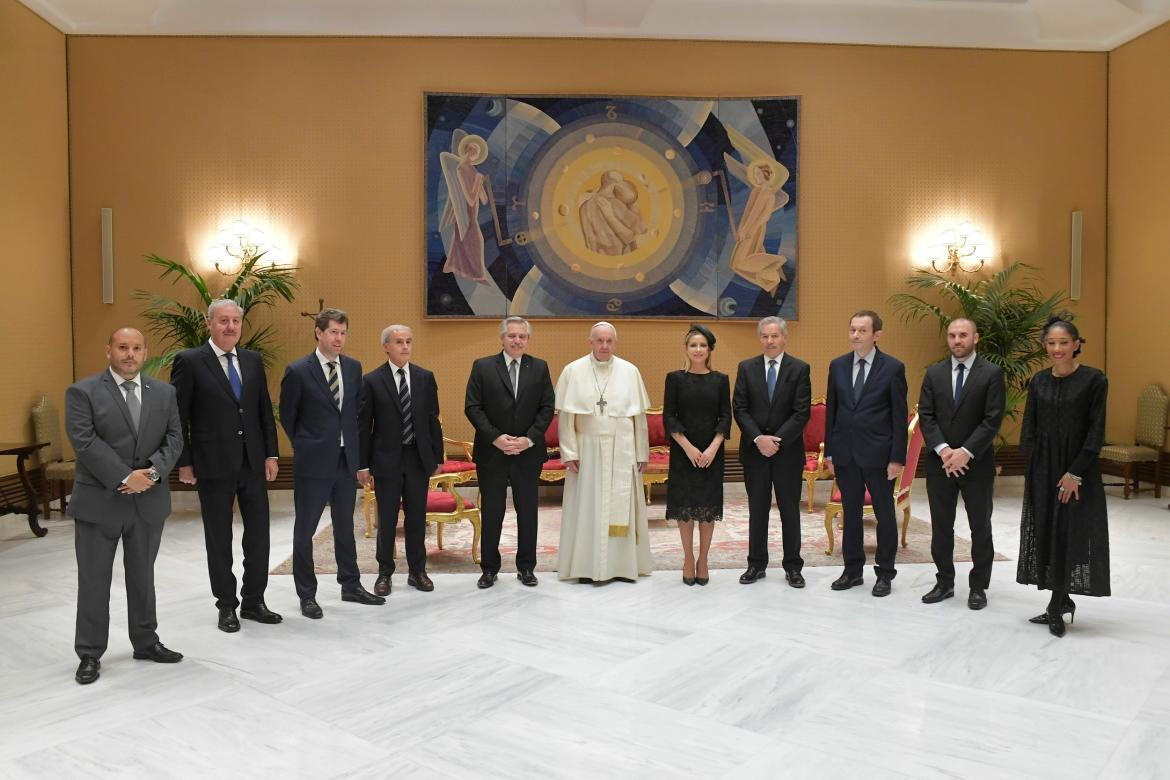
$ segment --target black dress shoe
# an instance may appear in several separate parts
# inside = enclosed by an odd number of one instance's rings
[[[300,607],[302,615],[310,619],[321,619],[323,616],[323,611],[317,602],[314,598],[305,598],[300,600]]]
[[[806,583],[801,571],[786,571],[785,575],[788,583],[791,587],[799,589],[804,588]]]
[[[386,574],[379,574],[374,585],[374,594],[381,597],[384,597],[389,595],[392,589],[390,575]]]
[[[158,663],[167,663],[165,664],[177,663],[183,659],[183,654],[166,648],[161,642],[157,642],[153,645],[145,650],[135,650],[133,653],[133,658],[139,660],[149,660]]]
[[[954,590],[952,586],[944,586],[936,584],[928,593],[922,596],[921,601],[927,604],[935,604],[954,596]]]
[[[589,584],[594,582],[591,578],[583,577],[578,577],[577,580],[578,584]]]
[[[753,565],[749,565],[746,571],[740,576],[739,581],[742,584],[751,584],[766,577],[766,572],[764,567],[758,567]]]
[[[240,624],[235,609],[229,608],[219,608],[218,627],[222,632],[233,633],[240,630]]]
[[[981,610],[987,606],[987,599],[985,591],[982,589],[972,588],[969,593],[968,602],[969,609],[974,610]]]
[[[99,678],[100,674],[100,660],[92,656],[83,656],[76,671],[75,676],[76,682],[82,685],[91,684]]]
[[[537,586],[538,580],[532,569],[524,569],[517,572],[517,577],[524,586],[533,587]]]
[[[260,601],[249,607],[242,607],[239,614],[241,618],[251,620],[265,624],[277,624],[282,622],[282,616],[268,609],[263,601]]]
[[[381,605],[385,604],[385,598],[369,592],[359,583],[351,588],[343,589],[341,595],[342,601],[353,602],[368,605]]]
[[[885,597],[891,593],[891,583],[889,578],[879,576],[872,590],[872,595],[876,597]]]
[[[480,589],[484,589],[492,587],[496,581],[498,575],[494,572],[483,572],[477,582],[477,587]]]
[[[864,579],[863,575],[859,574],[855,575],[845,573],[831,583],[831,589],[838,591],[848,590],[853,587],[863,585]]]
[[[1061,615],[1068,614],[1070,623],[1074,622],[1076,606],[1067,596],[1061,610]],[[1049,621],[1049,614],[1047,611],[1029,619],[1029,622],[1042,625],[1048,625]]]
[[[425,571],[421,571],[416,573],[409,573],[407,580],[407,585],[424,592],[429,592],[434,590],[434,586],[432,581],[427,575]]]

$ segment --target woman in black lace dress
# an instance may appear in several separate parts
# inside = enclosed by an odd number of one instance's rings
[[[710,355],[715,346],[715,336],[703,325],[692,325],[685,338],[687,368],[666,374],[663,419],[666,431],[671,436],[666,518],[677,520],[684,552],[683,582],[689,585],[706,585],[709,580],[708,555],[715,521],[723,519],[724,440],[729,437],[731,420],[730,383],[727,375],[711,369]],[[693,534],[696,521],[699,525],[700,548],[697,562],[693,551]]]
[[[1066,317],[1049,321],[1044,332],[1044,345],[1053,364],[1030,379],[1020,442],[1027,461],[1017,581],[1053,591],[1046,612],[1030,619],[1034,623],[1047,625],[1053,636],[1065,635],[1064,614],[1074,617],[1076,607],[1069,595],[1110,596],[1108,529],[1106,504],[1097,457],[1103,443],[1108,385],[1105,375],[1097,369],[1077,363],[1082,343],[1076,327]]]

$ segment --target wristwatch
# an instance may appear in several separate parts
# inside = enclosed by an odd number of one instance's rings
[[[148,471],[147,474],[149,478],[152,482],[157,483],[161,480],[161,475],[155,467],[151,466]]]

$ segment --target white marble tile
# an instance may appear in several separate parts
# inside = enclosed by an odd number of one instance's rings
[[[838,567],[806,567],[807,588],[794,591],[777,575],[748,587],[737,584],[738,570],[715,570],[707,588],[682,586],[678,571],[600,587],[559,582],[548,572],[534,590],[505,577],[488,592],[475,589],[475,575],[434,575],[436,591],[425,594],[406,588],[403,573],[383,608],[343,603],[331,578],[321,578],[322,621],[301,618],[291,577],[272,577],[265,601],[286,618],[278,627],[250,623],[234,636],[216,631],[196,496],[181,493],[163,539],[156,573],[161,637],[187,658],[175,667],[132,661],[125,633],[125,596],[117,563],[111,605],[111,643],[97,684],[76,686],[72,648],[76,581],[71,521],[50,520],[48,537],[32,539],[22,516],[0,516],[0,777],[206,775],[227,764],[240,776],[337,777],[648,776],[928,778],[945,777],[1156,777],[1163,769],[1170,721],[1170,517],[1164,500],[1109,498],[1114,599],[1078,599],[1077,621],[1061,641],[1025,620],[1042,609],[1049,594],[1015,584],[1015,561],[996,562],[986,611],[966,609],[965,565],[960,563],[957,597],[935,606],[920,603],[934,579],[933,565],[901,565],[890,598],[873,599],[868,586],[837,594],[828,589]],[[993,527],[997,549],[1011,559],[1017,555],[1021,484],[1010,478],[998,484]],[[291,550],[291,493],[273,493],[272,563],[281,562]],[[914,514],[926,518],[925,490],[918,484]]]
[[[614,693],[569,682],[545,687],[497,712],[492,718],[451,730],[404,753],[406,757],[419,764],[456,777],[657,777],[686,775],[700,777],[721,774],[764,749],[769,742],[764,737]]]

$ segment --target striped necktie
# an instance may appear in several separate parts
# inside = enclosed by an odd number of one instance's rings
[[[337,370],[337,365],[336,361],[328,361],[328,383],[331,394],[335,404],[340,411],[342,404],[339,376]]]
[[[402,411],[403,425],[402,424],[403,436],[403,443],[407,445],[414,443],[415,439],[411,407],[411,395],[404,368],[399,368],[397,372],[399,376],[399,398]]]

